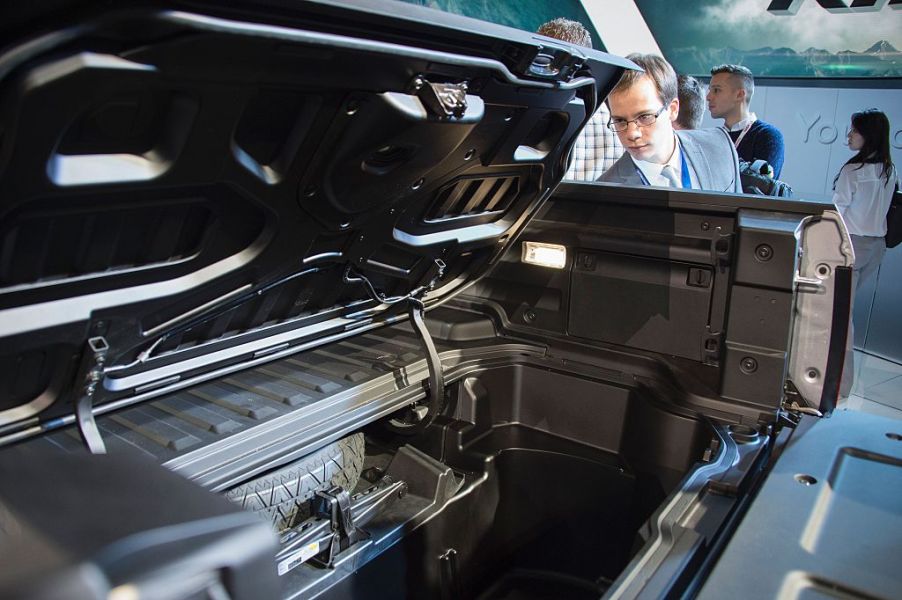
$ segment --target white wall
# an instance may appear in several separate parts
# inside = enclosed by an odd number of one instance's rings
[[[784,167],[781,178],[792,186],[797,197],[830,201],[833,179],[844,162],[854,154],[845,145],[845,132],[853,112],[867,108],[877,108],[885,112],[890,120],[893,159],[896,165],[902,166],[902,89],[841,89],[829,88],[769,87],[758,85],[751,106],[758,117],[778,127],[784,136],[786,150]],[[722,124],[722,120],[713,120],[707,112],[702,126],[709,127]]]

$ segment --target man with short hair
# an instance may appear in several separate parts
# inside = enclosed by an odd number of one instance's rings
[[[678,75],[678,87],[679,113],[674,123],[674,129],[682,130],[691,129],[700,129],[705,105],[705,94],[699,81],[692,76]]]
[[[615,134],[606,126],[610,118],[610,114],[606,105],[602,103],[586,124],[574,145],[571,165],[564,179],[583,181],[594,181],[623,154],[623,148]],[[586,28],[578,22],[562,18],[558,18],[543,24],[538,28],[537,33],[580,46],[592,48],[591,36]]]
[[[673,126],[680,109],[676,72],[664,59],[655,55],[632,54],[626,57],[644,70],[627,70],[608,97],[611,119],[608,126],[617,133],[626,153],[601,177],[600,181],[634,185],[650,185],[741,193],[737,153],[726,132],[721,128],[711,129],[674,131]]]
[[[564,18],[556,18],[539,26],[536,33],[573,44],[589,48],[593,47],[589,31],[579,22]]]
[[[750,163],[759,160],[766,160],[774,170],[773,177],[779,179],[784,161],[784,142],[782,134],[776,127],[759,119],[748,109],[754,92],[754,77],[749,69],[740,65],[721,65],[712,68],[707,101],[712,117],[724,119],[724,125],[735,145],[740,158]]]

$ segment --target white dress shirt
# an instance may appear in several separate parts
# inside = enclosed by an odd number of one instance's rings
[[[681,177],[681,163],[682,151],[678,141],[675,137],[675,148],[669,160],[664,164],[654,163],[633,158],[633,161],[640,170],[650,186],[682,188]],[[669,165],[676,174],[675,181],[671,182],[663,173],[664,168]],[[691,183],[693,188],[698,188],[698,182],[692,169],[687,162],[687,169],[689,173]]]
[[[747,118],[739,121],[732,126],[728,128],[725,126],[726,129],[731,132],[740,132],[748,126],[752,125],[757,119],[756,113],[751,112]]]
[[[881,237],[886,234],[886,217],[899,174],[894,169],[888,179],[881,176],[883,165],[874,163],[849,164],[842,167],[834,189],[833,202],[842,216],[851,235]]]

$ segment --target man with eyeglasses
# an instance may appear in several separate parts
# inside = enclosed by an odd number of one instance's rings
[[[677,76],[673,69],[663,58],[653,55],[632,54],[627,57],[644,71],[626,71],[607,99],[612,114],[608,126],[617,134],[626,152],[598,181],[640,186],[645,185],[741,193],[738,159],[735,148],[726,132],[719,128],[675,131],[673,125],[679,113]]]

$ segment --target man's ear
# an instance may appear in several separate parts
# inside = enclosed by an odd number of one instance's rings
[[[669,116],[670,114],[670,121],[673,122],[678,118],[679,110],[679,99],[675,97],[671,102],[668,108]]]

